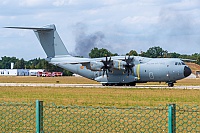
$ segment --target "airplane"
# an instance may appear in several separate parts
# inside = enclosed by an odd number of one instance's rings
[[[34,28],[36,27],[4,27],[4,28],[27,29],[34,31],[39,41],[47,56],[46,61],[52,64],[75,73],[92,80],[99,82],[104,86],[134,86],[138,83],[157,82],[166,82],[169,87],[173,87],[176,81],[187,77],[191,74],[191,70],[181,59],[177,58],[150,58],[138,56],[117,56],[97,58],[81,58],[70,55],[59,35],[54,24],[41,27]]]

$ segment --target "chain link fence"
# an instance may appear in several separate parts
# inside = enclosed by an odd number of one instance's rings
[[[0,103],[0,132],[3,133],[8,133],[31,132],[35,132],[35,122],[36,120],[35,115],[36,117],[35,110],[35,103],[18,103],[7,102],[3,103]]]
[[[136,107],[126,108],[104,107],[93,107],[71,106],[58,106],[52,103],[51,104],[40,102],[42,101],[36,101],[36,103],[0,103],[0,131],[5,133],[10,132],[38,132],[36,133],[45,132],[53,133],[64,132],[97,132],[101,133],[114,132],[145,132],[143,133],[156,132],[162,133],[171,132],[186,132],[196,133],[200,132],[200,110],[199,106],[187,106],[189,105],[180,106],[172,104],[173,105],[169,105],[154,107]]]
[[[44,115],[44,131],[51,132],[52,130],[56,132],[71,132],[69,131],[78,132],[97,132],[101,133],[114,132],[151,132],[155,131],[162,132],[166,132],[168,128],[167,127],[167,107],[151,108],[126,108],[122,109],[106,107],[103,108],[99,107],[95,108],[91,107],[67,106],[67,107],[62,106],[58,106],[51,104],[53,105],[44,105],[44,112],[46,112]],[[50,120],[53,119],[53,123],[52,120]]]
[[[193,106],[185,105],[183,106],[177,106],[176,109],[176,129],[177,133],[200,133],[200,110],[199,106]]]

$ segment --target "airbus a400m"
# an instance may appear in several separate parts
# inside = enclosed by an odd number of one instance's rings
[[[71,56],[63,43],[56,30],[55,25],[48,25],[44,27],[35,28],[29,27],[7,27],[5,28],[28,29],[32,29],[35,33],[45,52],[47,56],[46,60],[50,63],[58,66],[65,69],[82,76],[99,82],[103,85],[121,85],[134,86],[138,83],[155,82],[167,82],[169,87],[173,87],[177,80],[179,80],[189,76],[191,73],[191,69],[186,65],[184,63],[181,59],[175,58],[149,58],[137,56],[119,56],[96,58],[80,58]]]

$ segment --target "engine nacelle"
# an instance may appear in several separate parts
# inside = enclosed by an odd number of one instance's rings
[[[126,62],[124,61],[118,60],[114,60],[113,63],[113,68],[120,70],[125,70],[124,64],[125,66],[126,64]]]
[[[91,61],[90,64],[90,68],[89,69],[93,71],[100,71],[104,65],[102,62]]]

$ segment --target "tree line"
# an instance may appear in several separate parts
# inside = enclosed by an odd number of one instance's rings
[[[135,50],[131,50],[127,53],[125,55],[135,56],[139,56],[153,58],[176,58],[185,59],[194,60],[194,64],[195,63],[200,65],[200,53],[195,53],[191,55],[184,54],[180,54],[175,52],[171,53],[166,50],[164,50],[160,47],[158,46],[153,47],[149,48],[146,52],[141,51],[141,53],[137,53]],[[112,53],[106,49],[102,48],[103,49],[94,48],[94,50],[93,48],[89,54],[90,57],[93,58],[109,56],[115,56],[119,54],[115,53]]]
[[[14,69],[44,69],[51,72],[56,71],[63,72],[63,75],[68,76],[72,75],[72,73],[59,67],[53,65],[48,63],[45,59],[36,58],[28,61],[25,61],[23,58],[19,59],[15,57],[8,57],[4,56],[0,61],[0,68],[3,69],[10,69],[11,67],[11,63],[14,63]],[[195,64],[196,63],[200,65],[200,53],[195,53],[191,55],[181,54],[175,52],[171,53],[170,53],[166,50],[164,50],[160,47],[158,46],[157,46],[149,48],[146,52],[137,53],[135,50],[131,50],[127,53],[124,55],[129,55],[146,57],[155,58],[175,58],[188,59],[195,60]],[[91,58],[94,58],[110,56],[116,56],[119,54],[115,53],[112,53],[108,50],[103,48],[99,49],[97,48],[93,48],[89,54],[90,59]]]
[[[63,72],[63,75],[66,76],[70,76],[74,73],[71,73],[71,72],[61,68],[48,63],[45,59],[42,59],[38,58],[32,59],[28,61],[25,61],[23,58],[19,59],[15,57],[7,57],[5,56],[0,58],[3,58],[0,61],[0,68],[3,69],[11,69],[11,63],[14,63],[14,69],[45,69],[45,71],[54,72]]]

